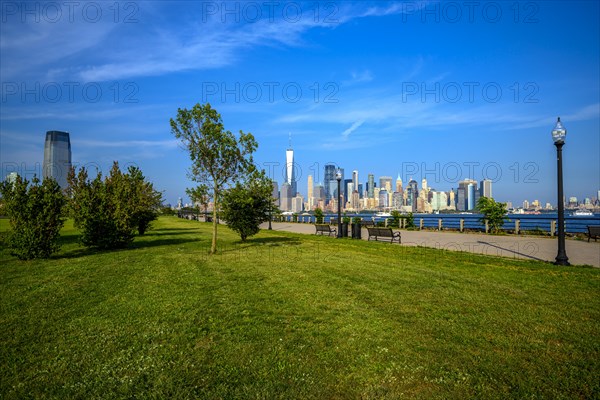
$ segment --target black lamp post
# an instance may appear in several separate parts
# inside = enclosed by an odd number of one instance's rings
[[[565,243],[564,218],[564,204],[562,164],[562,148],[564,144],[567,131],[563,126],[559,116],[557,122],[552,132],[552,137],[557,150],[557,162],[558,196],[558,253],[555,259],[555,264],[558,265],[566,266],[570,265],[566,254]]]
[[[337,238],[342,238],[342,234],[341,213],[341,200],[340,202],[341,184],[342,175],[340,169],[338,169],[336,174],[337,186],[337,203],[338,207],[337,218],[338,225],[337,230]]]
[[[272,198],[269,207],[269,219],[268,230],[272,230],[272,212],[273,200]]]

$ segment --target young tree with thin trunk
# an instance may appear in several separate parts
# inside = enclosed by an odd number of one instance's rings
[[[483,225],[487,221],[491,232],[495,234],[499,233],[506,220],[508,220],[506,207],[505,203],[496,202],[494,199],[486,197],[480,197],[477,204],[477,211],[483,215],[480,221]]]
[[[245,133],[240,130],[238,139],[229,131],[225,129],[220,114],[208,104],[202,105],[198,103],[191,110],[178,108],[176,119],[170,119],[171,129],[176,138],[180,139],[190,155],[192,165],[189,175],[191,179],[199,183],[199,191],[207,194],[213,201],[213,228],[210,255],[217,252],[217,215],[222,193],[229,185],[255,169],[252,156],[257,147],[257,143],[251,133]]]

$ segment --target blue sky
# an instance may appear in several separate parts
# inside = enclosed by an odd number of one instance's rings
[[[559,115],[568,131],[564,153],[565,195],[592,198],[600,188],[600,13],[598,1],[478,2],[165,2],[1,2],[0,59],[1,102],[0,155],[3,176],[15,169],[26,176],[40,170],[46,130],[70,131],[74,163],[108,169],[113,160],[138,166],[173,205],[193,183],[185,175],[191,161],[170,132],[169,121],[180,107],[190,108],[196,103],[210,102],[222,115],[227,130],[252,132],[260,144],[255,159],[281,183],[289,132],[295,150],[300,191],[305,194],[308,174],[322,181],[324,164],[332,162],[344,168],[347,176],[356,168],[363,183],[369,173],[420,180],[426,176],[430,186],[442,191],[457,187],[462,178],[493,179],[494,198],[519,205],[525,199],[556,203],[556,156],[550,133]]]

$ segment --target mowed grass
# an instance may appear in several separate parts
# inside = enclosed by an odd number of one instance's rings
[[[77,245],[77,233],[68,222],[63,231],[61,252],[49,260],[22,262],[10,256],[4,246],[0,254],[0,399],[75,398],[259,398],[263,399],[450,398],[598,398],[600,394],[600,270],[580,267],[557,267],[549,264],[362,241],[265,231],[243,244],[225,227],[220,227],[220,254],[209,257],[210,225],[163,216],[146,236],[137,238],[129,250],[99,252],[87,250]],[[7,230],[7,220],[1,220],[1,230]]]

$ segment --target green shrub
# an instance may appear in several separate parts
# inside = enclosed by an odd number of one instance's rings
[[[34,177],[30,185],[28,181],[18,176],[13,183],[5,181],[0,186],[4,207],[4,211],[9,218],[11,229],[6,236],[6,244],[12,254],[22,260],[38,258],[47,258],[60,248],[58,242],[59,232],[65,222],[62,213],[66,200],[58,183],[53,178],[46,178],[40,186],[38,177]]]
[[[225,191],[222,196],[220,217],[227,223],[228,227],[239,234],[242,241],[243,241],[259,232],[259,225],[269,220],[271,212],[276,211],[272,203],[272,181],[266,178],[263,173],[258,173],[244,183],[237,182],[235,186]],[[294,213],[294,222],[296,222],[298,215]]]
[[[401,215],[399,211],[395,210],[394,209],[391,213],[391,220],[388,221],[388,226],[394,228],[398,228],[400,227],[400,223]]]
[[[314,210],[315,222],[318,224],[323,224],[324,218],[324,214],[321,208],[317,208]]]
[[[490,231],[495,234],[499,232],[504,224],[504,222],[508,220],[506,207],[505,203],[496,202],[494,199],[486,197],[482,197],[478,200],[477,207],[477,211],[483,215],[480,221],[483,225],[487,220]]]
[[[151,221],[157,218],[157,210],[160,205],[161,194],[155,191],[150,183],[146,182],[140,170],[134,167],[130,167],[127,174],[123,174],[120,170],[117,162],[115,162],[108,176],[103,180],[100,172],[95,179],[90,182],[85,168],[81,168],[76,176],[73,168],[69,175],[70,211],[76,227],[81,230],[80,242],[85,246],[106,249],[125,247],[133,241],[136,231],[141,235],[149,228]]]

